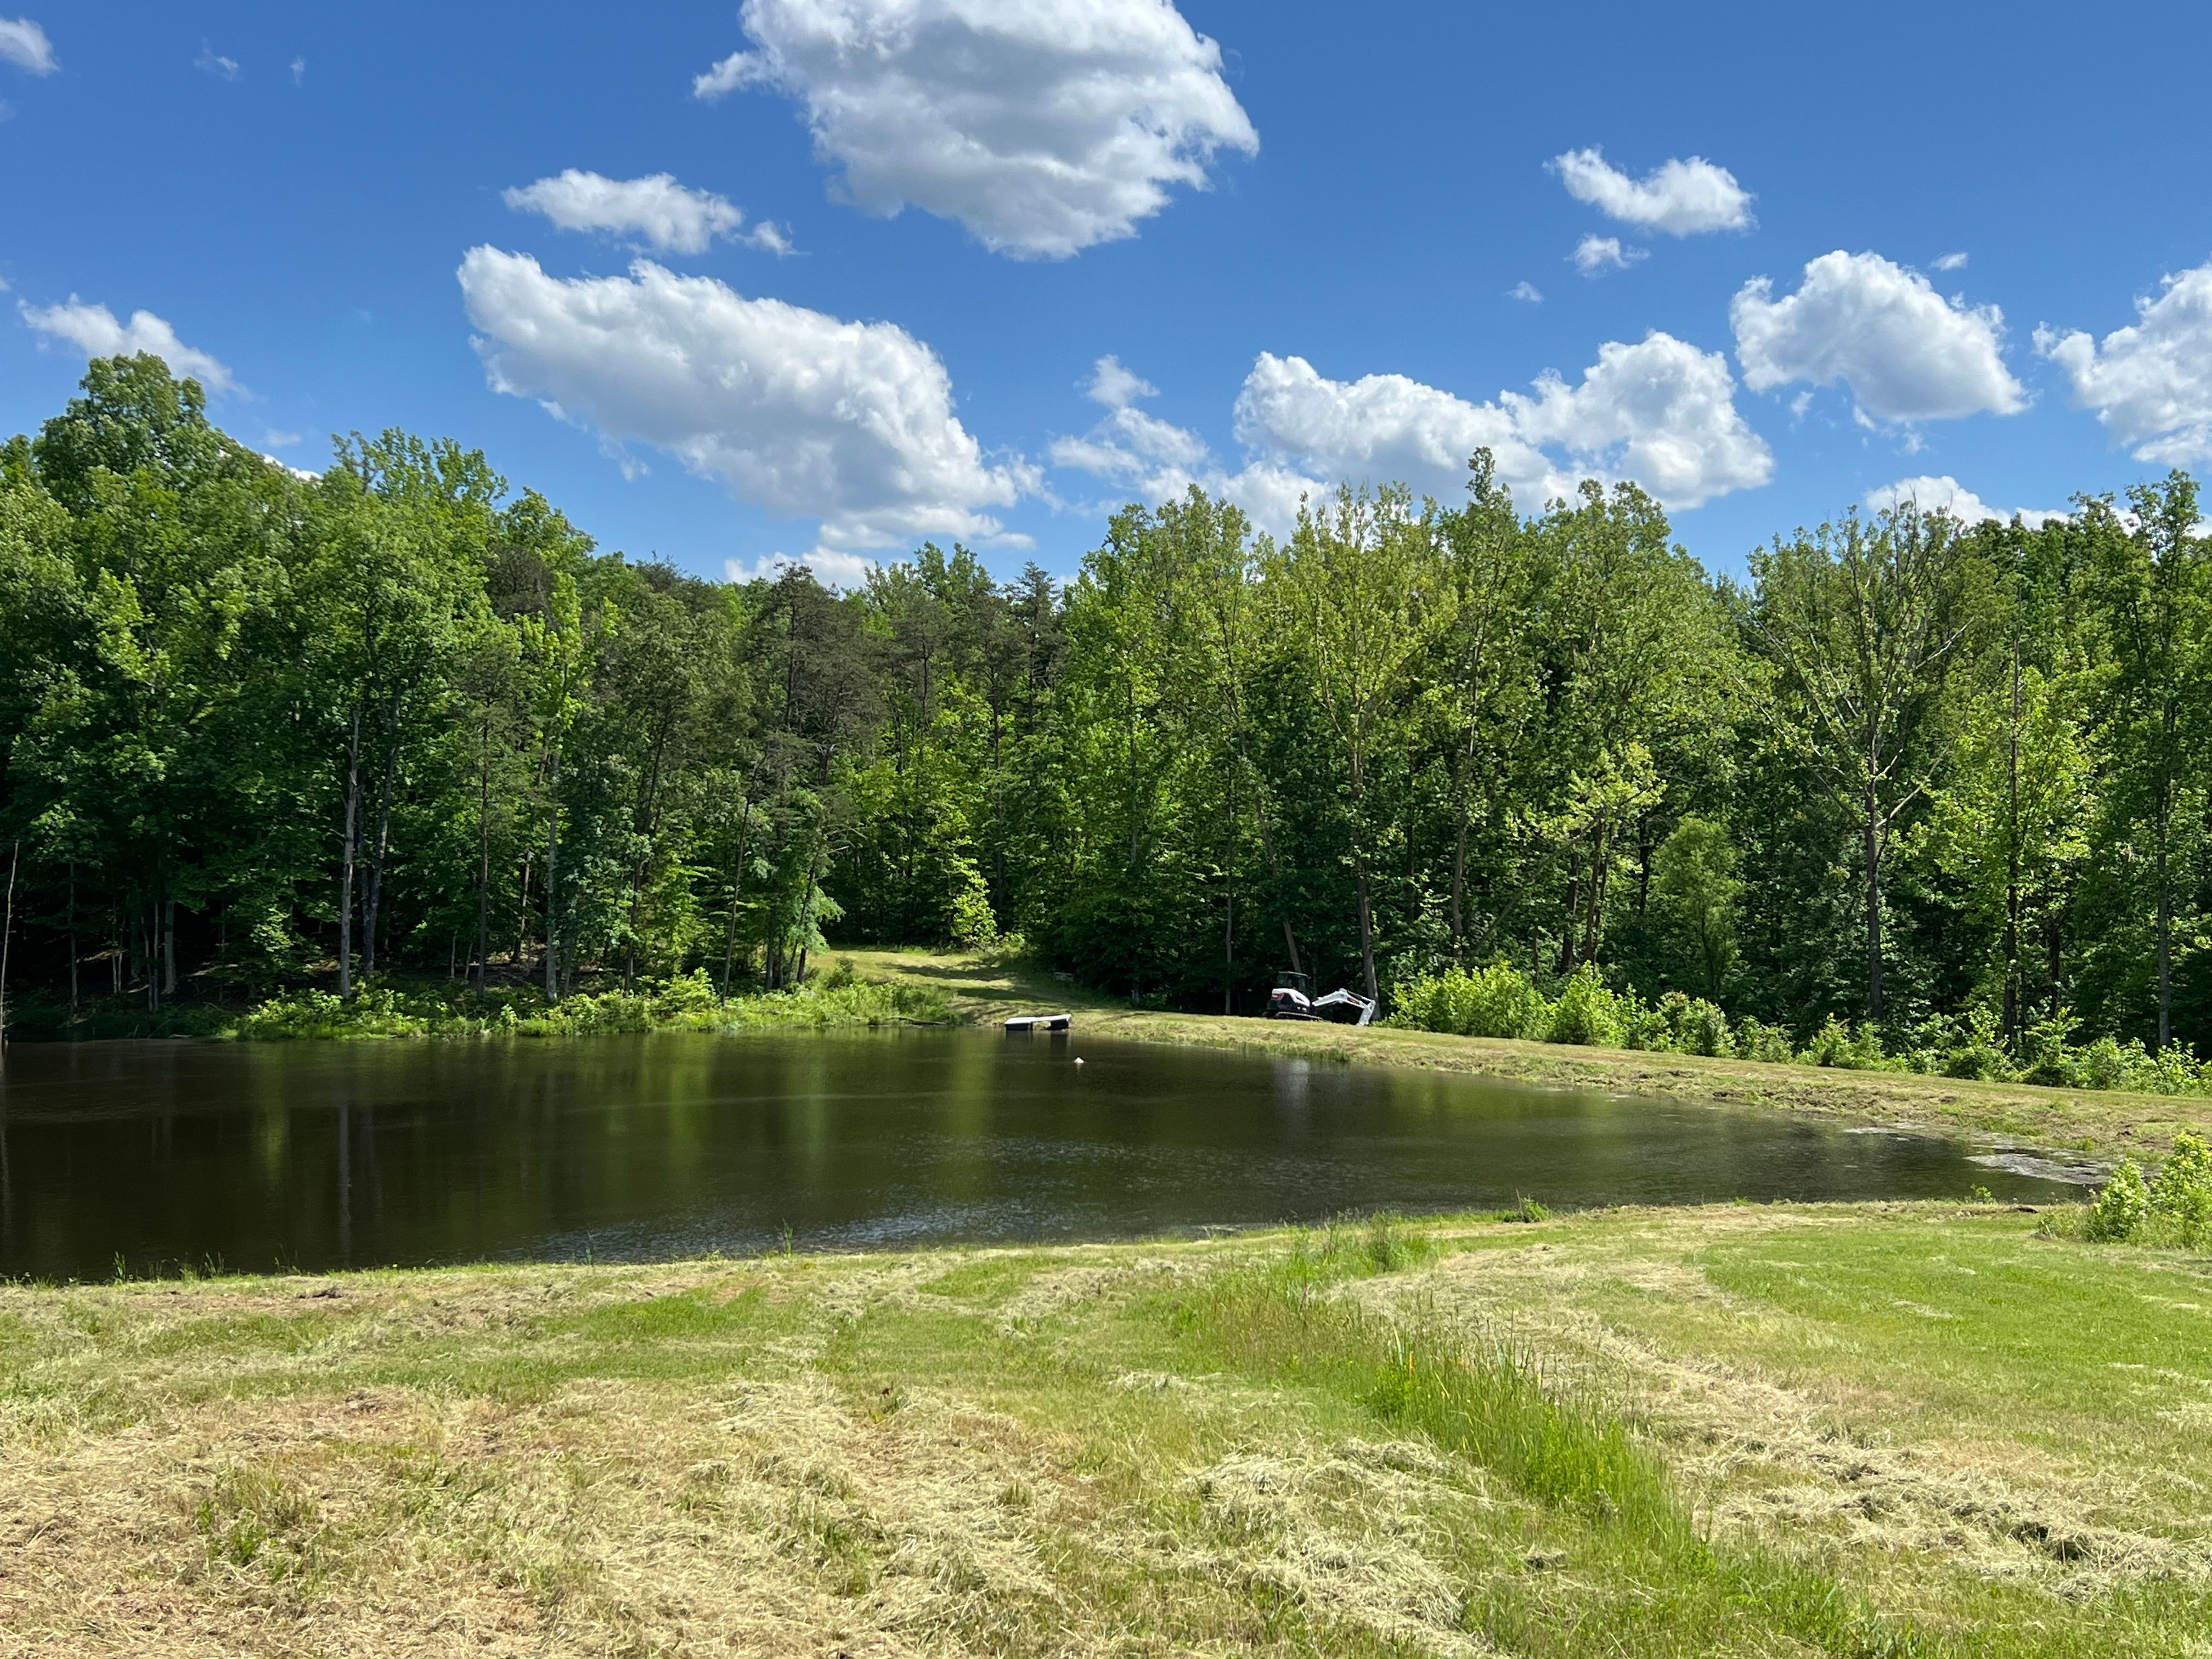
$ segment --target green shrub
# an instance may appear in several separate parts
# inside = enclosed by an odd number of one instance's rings
[[[2130,1086],[2142,1091],[2170,1095],[2203,1092],[2208,1079],[2206,1069],[2197,1062],[2189,1043],[2174,1042],[2155,1054],[2144,1054],[2133,1068],[2134,1075]],[[2141,1044],[2133,1045],[2140,1054]]]
[[[1625,1015],[1632,1011],[1622,1006],[1622,1000],[1606,986],[1601,973],[1594,963],[1583,963],[1571,975],[1553,1006],[1546,1036],[1552,1042],[1580,1046],[1621,1048],[1626,1035]]]
[[[1675,1052],[1719,1056],[1734,1052],[1727,1018],[1723,1010],[1707,1000],[1689,997],[1680,992],[1669,992],[1657,1006],[1667,1024],[1670,1048]]]
[[[1739,1024],[1735,1032],[1734,1051],[1738,1059],[1772,1063],[1789,1063],[1796,1058],[1787,1030],[1754,1018],[1747,1018]]]
[[[1832,1014],[1811,1040],[1802,1058],[1804,1063],[1841,1069],[1868,1070],[1881,1068],[1885,1060],[1879,1025],[1867,1021],[1854,1029]]]
[[[493,1035],[568,1036],[672,1030],[732,1030],[770,1026],[861,1026],[907,1022],[945,1024],[955,1019],[948,998],[935,988],[878,984],[859,981],[848,963],[831,974],[793,990],[724,1000],[705,969],[664,981],[646,981],[635,989],[574,994],[550,1007],[535,990],[498,991],[481,1002],[460,987],[441,994],[366,986],[349,1000],[314,989],[276,996],[233,1023],[229,1034],[249,1040],[425,1037]]]
[[[1632,1050],[1673,1052],[1677,1048],[1674,1030],[1662,1006],[1644,1004],[1632,991],[1617,994],[1615,1007],[1622,1030],[1621,1046]]]
[[[2014,1075],[2011,1060],[1998,1041],[1996,1012],[1984,1006],[1972,1009],[1963,1021],[1953,1023],[1953,1039],[1946,1045],[1941,1068],[1942,1074],[1955,1079],[1995,1081],[2009,1079]]]
[[[2154,1213],[2174,1224],[2183,1243],[2193,1249],[2203,1244],[2212,1230],[2212,1149],[2202,1136],[2185,1131],[2174,1141],[2172,1150],[2148,1190],[2150,1206]]]
[[[1517,967],[1497,963],[1469,973],[1455,968],[1420,978],[1398,994],[1394,1023],[1417,1029],[1473,1036],[1510,1038],[1540,1037],[1548,1025],[1550,1007],[1540,992]]]
[[[2071,1048],[2071,1037],[2079,1023],[2069,1009],[2061,1007],[2045,1019],[2028,1027],[2021,1038],[2021,1075],[2025,1081],[2051,1086],[2085,1087],[2077,1056]]]
[[[2084,1230],[2085,1237],[2093,1242],[2123,1242],[2136,1236],[2151,1213],[2151,1196],[2139,1167],[2131,1160],[2124,1160],[2091,1205]]]

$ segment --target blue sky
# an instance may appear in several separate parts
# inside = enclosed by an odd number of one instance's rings
[[[1472,441],[1498,446],[1522,505],[1583,471],[1638,477],[1669,501],[1680,539],[1717,569],[1775,531],[1832,515],[1903,480],[1973,510],[2039,509],[2212,458],[2212,149],[2199,94],[2212,10],[2177,5],[1528,6],[1051,0],[780,0],[667,7],[203,5],[1,0],[0,428],[27,429],[61,406],[91,349],[148,344],[210,381],[218,420],[295,466],[319,466],[331,432],[396,425],[483,447],[514,484],[541,488],[604,544],[716,575],[787,555],[847,572],[929,535],[978,544],[996,568],[1073,571],[1114,503],[1198,479],[1279,527],[1303,487],[1400,476],[1443,494]]]

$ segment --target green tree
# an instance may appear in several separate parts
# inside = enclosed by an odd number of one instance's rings
[[[1671,935],[1674,961],[1689,968],[1689,983],[1709,1000],[1720,1002],[1736,955],[1736,917],[1741,886],[1736,852],[1722,824],[1691,815],[1683,818],[1660,846],[1654,858],[1653,895],[1655,908]]]
[[[1968,556],[1954,520],[1909,507],[1797,536],[1752,556],[1756,594],[1748,618],[1750,638],[1778,670],[1780,696],[1772,707],[1790,741],[1801,749],[1813,774],[1856,818],[1860,843],[1867,1012],[1877,1022],[1885,1016],[1883,880],[1887,859],[1902,820],[1934,787],[1948,744],[1942,707],[1945,689],[1970,627]]]
[[[2207,777],[2207,676],[2212,672],[2212,568],[2206,542],[2197,536],[2197,488],[2187,475],[2176,471],[2160,483],[2129,490],[2131,523],[2124,523],[2106,500],[2081,503],[2094,539],[2088,584],[2110,657],[2101,718],[2114,828],[2147,836],[2155,979],[2156,1050],[2171,1042],[2179,855],[2178,832],[2185,807],[2202,795]]]
[[[1295,535],[1268,564],[1268,582],[1285,632],[1308,678],[1307,685],[1345,770],[1348,796],[1348,860],[1353,872],[1360,968],[1367,995],[1379,997],[1370,873],[1370,846],[1377,827],[1368,809],[1376,757],[1399,732],[1408,682],[1434,636],[1450,626],[1455,596],[1437,560],[1432,516],[1415,514],[1407,491],[1395,488],[1374,493],[1346,489],[1319,510],[1302,510]]]

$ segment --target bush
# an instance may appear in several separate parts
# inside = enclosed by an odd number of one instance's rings
[[[2124,1160],[2091,1205],[2084,1230],[2085,1237],[2093,1242],[2123,1242],[2135,1237],[2151,1213],[2151,1196],[2139,1167],[2131,1160]]]
[[[2212,1230],[2212,1147],[2198,1134],[2185,1131],[2176,1138],[2170,1155],[2148,1189],[2152,1211],[2174,1225],[2183,1243],[2193,1249],[2203,1244]]]
[[[1735,1036],[1735,1054],[1740,1059],[1771,1063],[1790,1063],[1796,1058],[1788,1030],[1754,1018],[1747,1018],[1737,1026]]]
[[[1885,1061],[1879,1025],[1867,1021],[1853,1029],[1832,1014],[1813,1037],[1802,1058],[1804,1063],[1841,1069],[1868,1070],[1881,1068]]]
[[[1945,1046],[1941,1069],[1943,1075],[1956,1079],[1992,1081],[2008,1080],[2014,1075],[2011,1059],[1998,1042],[1996,1013],[1985,1006],[1972,1009],[1963,1021],[1954,1022],[1951,1039]]]
[[[1673,991],[1662,998],[1658,1006],[1667,1025],[1670,1047],[1674,1051],[1711,1056],[1733,1053],[1729,1024],[1724,1012],[1711,1001]]]
[[[1617,994],[1615,1006],[1622,1029],[1622,1046],[1633,1050],[1671,1052],[1675,1049],[1674,1034],[1663,1006],[1644,1004],[1632,991]]]
[[[1468,973],[1455,968],[1438,975],[1424,975],[1398,994],[1393,1023],[1417,1029],[1473,1036],[1507,1038],[1540,1038],[1548,1026],[1550,1010],[1545,997],[1522,972],[1508,963],[1496,963]]]
[[[790,991],[723,1000],[706,970],[626,990],[575,994],[550,1007],[535,990],[497,991],[482,1002],[459,988],[443,995],[366,986],[349,1000],[313,989],[276,996],[235,1021],[229,1034],[249,1040],[423,1037],[495,1035],[565,1036],[672,1030],[718,1031],[772,1026],[860,1026],[901,1023],[951,1024],[955,1017],[948,1000],[936,988],[860,981],[848,963],[831,974]]]
[[[1607,985],[1595,963],[1585,963],[1576,969],[1553,1006],[1546,1038],[1552,1042],[1581,1046],[1621,1047],[1626,1036],[1626,1014],[1632,1012]]]
[[[2060,1007],[2048,1018],[2027,1028],[2022,1037],[2021,1075],[2025,1081],[2051,1086],[2084,1087],[2077,1059],[2070,1047],[2072,1035],[2079,1022],[2069,1009]]]
[[[1906,1070],[1926,1075],[2097,1090],[2129,1089],[2161,1094],[2212,1094],[2212,1061],[2199,1061],[2187,1044],[2174,1043],[2154,1056],[2138,1042],[2101,1037],[2079,1049],[2070,1046],[2076,1019],[2063,1008],[2025,1031],[2017,1059],[1999,1040],[1995,1012],[1980,1006],[1960,1017],[1932,1016],[1915,1025],[1893,1057],[1886,1051],[1881,1026],[1869,1021],[1853,1025],[1832,1014],[1799,1052],[1785,1030],[1752,1018],[1732,1023],[1722,1007],[1703,999],[1673,991],[1647,1005],[1632,991],[1614,991],[1595,963],[1583,963],[1565,981],[1556,1000],[1548,1000],[1523,970],[1502,961],[1470,972],[1455,968],[1420,976],[1396,991],[1389,1024],[1470,1036],[1523,1038],[1565,1044],[1725,1056],[1769,1063],[1798,1063],[1852,1070]]]

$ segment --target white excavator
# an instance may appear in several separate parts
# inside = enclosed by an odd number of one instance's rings
[[[1375,1000],[1343,988],[1318,997],[1314,996],[1310,977],[1302,973],[1279,972],[1269,999],[1266,1017],[1269,1018],[1346,1023],[1364,1027],[1371,1023],[1378,1009]]]

